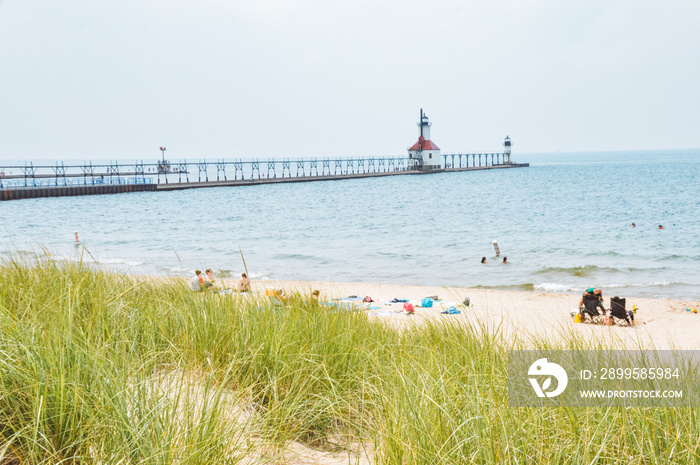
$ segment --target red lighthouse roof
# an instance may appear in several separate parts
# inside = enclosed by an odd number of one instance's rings
[[[430,140],[426,140],[423,136],[420,136],[418,141],[408,151],[436,150],[440,150],[438,146]]]

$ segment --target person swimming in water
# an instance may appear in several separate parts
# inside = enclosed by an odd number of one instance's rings
[[[481,263],[484,264],[489,263],[486,259],[485,255],[483,258],[482,256]]]
[[[510,263],[507,261],[507,257],[505,256],[504,255],[502,263],[505,264]]]

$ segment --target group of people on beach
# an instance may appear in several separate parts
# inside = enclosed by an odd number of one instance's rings
[[[610,298],[610,308],[606,309],[604,305],[604,300],[602,290],[594,287],[585,290],[580,298],[577,311],[571,313],[575,323],[583,322],[587,317],[592,322],[602,323],[604,325],[614,325],[616,319],[620,321],[626,321],[629,326],[633,326],[637,307],[633,306],[633,310],[629,311],[625,308],[626,298],[614,297]]]
[[[203,277],[201,270],[195,270],[195,277],[191,279],[190,288],[193,291],[205,291],[210,289],[219,290],[223,290],[223,286],[219,285],[214,278],[212,269],[207,269]],[[251,282],[246,273],[242,273],[241,277],[233,290],[237,292],[251,292]]]

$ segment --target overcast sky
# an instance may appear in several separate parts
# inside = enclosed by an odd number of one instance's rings
[[[164,144],[169,158],[296,157],[402,155],[417,138],[419,110],[422,106],[432,121],[432,139],[444,152],[498,150],[507,134],[514,140],[514,153],[689,148],[696,147],[700,117],[700,2],[696,0],[489,0],[467,1],[441,0],[0,0],[0,159],[157,159]]]

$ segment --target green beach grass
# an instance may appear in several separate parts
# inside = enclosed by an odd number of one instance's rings
[[[27,263],[12,259],[0,265],[0,464],[147,463],[158,464],[279,463],[289,442],[299,442],[314,450],[333,451],[351,463],[360,463],[355,451],[362,448],[364,458],[380,464],[683,464],[700,462],[700,414],[692,408],[508,408],[507,403],[507,350],[520,347],[522,342],[504,338],[497,327],[438,321],[398,329],[362,313],[313,305],[303,296],[293,295],[285,308],[272,306],[268,299],[191,292],[182,280],[144,280],[50,260]],[[572,335],[564,343],[538,339],[534,344],[543,348],[596,348]]]

